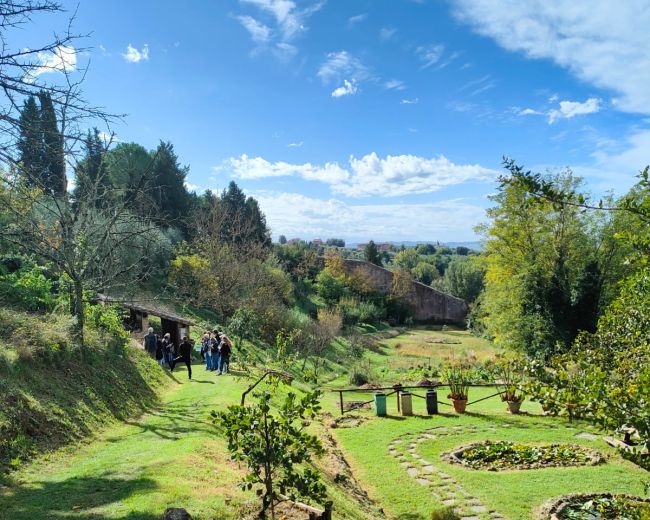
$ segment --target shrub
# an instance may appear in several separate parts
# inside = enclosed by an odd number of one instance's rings
[[[452,507],[447,507],[439,509],[433,511],[431,516],[431,520],[460,520],[461,517],[456,513]]]
[[[35,266],[28,269],[22,269],[6,275],[0,276],[0,298],[12,303],[17,304],[30,311],[51,311],[57,301],[53,292],[53,282],[44,275],[41,268]]]
[[[368,375],[364,372],[360,370],[355,368],[350,375],[349,383],[356,386],[360,386],[368,383],[369,379]]]

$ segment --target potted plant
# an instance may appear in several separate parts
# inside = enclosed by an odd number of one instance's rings
[[[501,358],[497,365],[497,375],[499,382],[498,387],[501,394],[501,400],[507,403],[508,409],[511,414],[518,414],[525,396],[520,390],[523,378],[516,359],[509,359]]]
[[[446,374],[446,383],[448,384],[450,391],[448,397],[451,401],[456,412],[460,414],[464,413],[466,409],[468,398],[468,385],[466,375],[464,369],[460,366],[452,366],[447,369]]]

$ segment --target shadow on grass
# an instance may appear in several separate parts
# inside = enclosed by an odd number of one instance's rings
[[[396,520],[425,520],[426,517],[423,515],[415,513],[402,513],[396,517]]]
[[[127,499],[132,496],[154,490],[157,486],[153,480],[146,478],[127,479],[108,475],[100,477],[73,477],[59,482],[36,482],[5,488],[0,494],[0,510],[5,518],[15,520],[54,519],[72,517],[85,520],[100,520],[109,517],[91,510]],[[117,520],[158,520],[163,512],[159,514],[132,512],[120,517],[110,515],[110,518]]]
[[[214,428],[211,422],[205,420],[205,410],[194,403],[186,404],[175,404],[171,403],[154,410],[149,414],[149,418],[146,422],[128,421],[124,423],[140,428],[138,435],[149,433],[161,438],[171,440],[177,439],[187,434],[198,432],[214,433]],[[151,417],[155,417],[159,420],[151,420]],[[120,441],[119,437],[114,441]]]

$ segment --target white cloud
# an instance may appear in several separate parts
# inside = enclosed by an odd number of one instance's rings
[[[402,99],[400,100],[400,104],[404,104],[408,105],[417,104],[419,103],[419,98],[415,97],[417,98],[407,99]]]
[[[525,108],[527,109],[520,110],[517,114],[522,116],[531,115],[543,115],[546,113],[530,108]]]
[[[355,94],[359,91],[355,83],[347,80],[343,80],[343,85],[337,88],[331,93],[331,97],[336,98]]]
[[[569,119],[579,115],[583,115],[595,113],[601,110],[601,100],[597,98],[588,98],[585,102],[571,101],[560,101],[558,108],[553,108],[547,111],[543,111],[531,108],[526,108],[522,110],[515,110],[516,114],[521,116],[536,115],[543,115],[548,117],[548,123],[552,124],[560,119]],[[557,96],[550,97],[553,101],[557,100]]]
[[[295,193],[257,192],[252,195],[257,199],[269,225],[275,234],[306,238],[335,236],[344,238],[349,242],[364,242],[371,238],[376,241],[393,240],[474,240],[475,236],[471,228],[484,217],[484,208],[459,200],[449,200],[432,203],[414,204],[348,204],[335,198],[325,199],[312,198]]]
[[[300,142],[293,142],[288,144],[287,147],[292,148],[299,148],[303,146],[303,141],[298,141]]]
[[[422,68],[427,68],[434,65],[439,62],[444,52],[445,47],[441,44],[431,44],[433,45],[420,46],[415,50],[418,56],[423,63]]]
[[[267,26],[250,16],[238,16],[237,19],[248,32],[255,43],[260,44],[264,44],[268,43],[271,35],[271,29]]]
[[[406,87],[403,81],[394,79],[390,79],[392,80],[389,80],[384,83],[384,87],[389,90],[402,90],[406,89]]]
[[[71,46],[60,45],[51,52],[39,52],[37,56],[38,65],[33,68],[25,77],[25,81],[32,81],[38,76],[45,73],[54,72],[60,72],[67,73],[76,70],[77,60],[77,52],[75,48]]]
[[[553,109],[548,112],[548,122],[551,124],[561,118],[572,118],[578,115],[584,115],[598,112],[601,107],[600,105],[601,101],[596,98],[588,98],[585,102],[563,101],[559,103],[559,109]]]
[[[449,186],[471,182],[484,182],[494,180],[499,173],[476,164],[461,165],[453,163],[443,156],[428,158],[411,155],[388,156],[381,158],[373,152],[358,159],[353,156],[349,157],[349,164],[346,169],[333,161],[322,166],[309,163],[301,164],[292,164],[284,162],[270,162],[260,157],[250,158],[246,155],[229,159],[216,169],[229,171],[233,177],[244,179],[257,179],[271,177],[296,176],[329,184],[333,192],[352,197],[381,196],[390,197],[433,192]]]
[[[352,16],[348,19],[348,24],[351,26],[358,23],[365,21],[367,19],[368,15],[367,13],[363,13],[358,15]]]
[[[342,182],[346,180],[349,175],[347,171],[342,168],[336,163],[327,163],[323,166],[313,165],[309,163],[305,163],[300,165],[283,162],[278,162],[272,163],[260,157],[248,157],[245,153],[237,158],[231,158],[225,161],[223,165],[217,169],[228,169],[234,177],[242,179],[258,179],[272,177],[297,176],[309,180],[324,182],[329,184]]]
[[[479,34],[490,37],[507,50],[524,53],[528,57],[536,59],[549,59],[570,71],[580,79],[601,88],[612,90],[620,95],[616,104],[621,110],[650,114],[650,54],[648,50],[647,28],[650,24],[650,11],[647,0],[627,0],[623,2],[612,2],[608,0],[560,0],[552,2],[537,0],[523,2],[519,0],[455,0],[457,17],[472,25]]]
[[[144,45],[140,51],[129,43],[127,47],[126,53],[121,54],[125,60],[132,63],[138,63],[141,61],[145,61],[149,59],[149,49],[148,44],[144,44]]]
[[[339,82],[345,77],[351,78],[356,82],[364,80],[368,77],[368,70],[359,60],[348,52],[344,50],[343,51],[328,53],[326,59],[321,65],[318,71],[318,75],[322,81],[326,83],[334,81]]]
[[[323,4],[322,2],[316,2],[304,8],[299,8],[294,1],[288,0],[240,0],[240,3],[245,4],[253,5],[272,18],[278,33],[280,41],[286,42],[291,40],[306,29],[305,24],[307,19],[321,8]]]
[[[393,36],[397,33],[397,29],[392,27],[384,27],[380,29],[379,34],[380,39],[384,41],[387,41],[393,38]]]

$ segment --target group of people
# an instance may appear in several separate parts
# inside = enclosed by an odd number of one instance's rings
[[[188,378],[192,379],[192,351],[194,347],[194,341],[186,336],[182,337],[180,344],[176,345],[172,340],[170,333],[166,333],[161,337],[154,333],[154,329],[150,327],[143,340],[143,346],[146,351],[159,362],[162,367],[168,366],[172,373],[177,363],[184,363],[188,371]],[[230,338],[216,329],[212,332],[207,331],[202,335],[200,354],[208,371],[217,371],[217,375],[227,374],[232,350],[232,344]]]
[[[201,355],[206,365],[206,370],[211,371],[217,371],[217,375],[228,373],[228,367],[232,350],[232,344],[228,336],[215,329],[212,333],[209,331],[205,331],[202,337]]]

